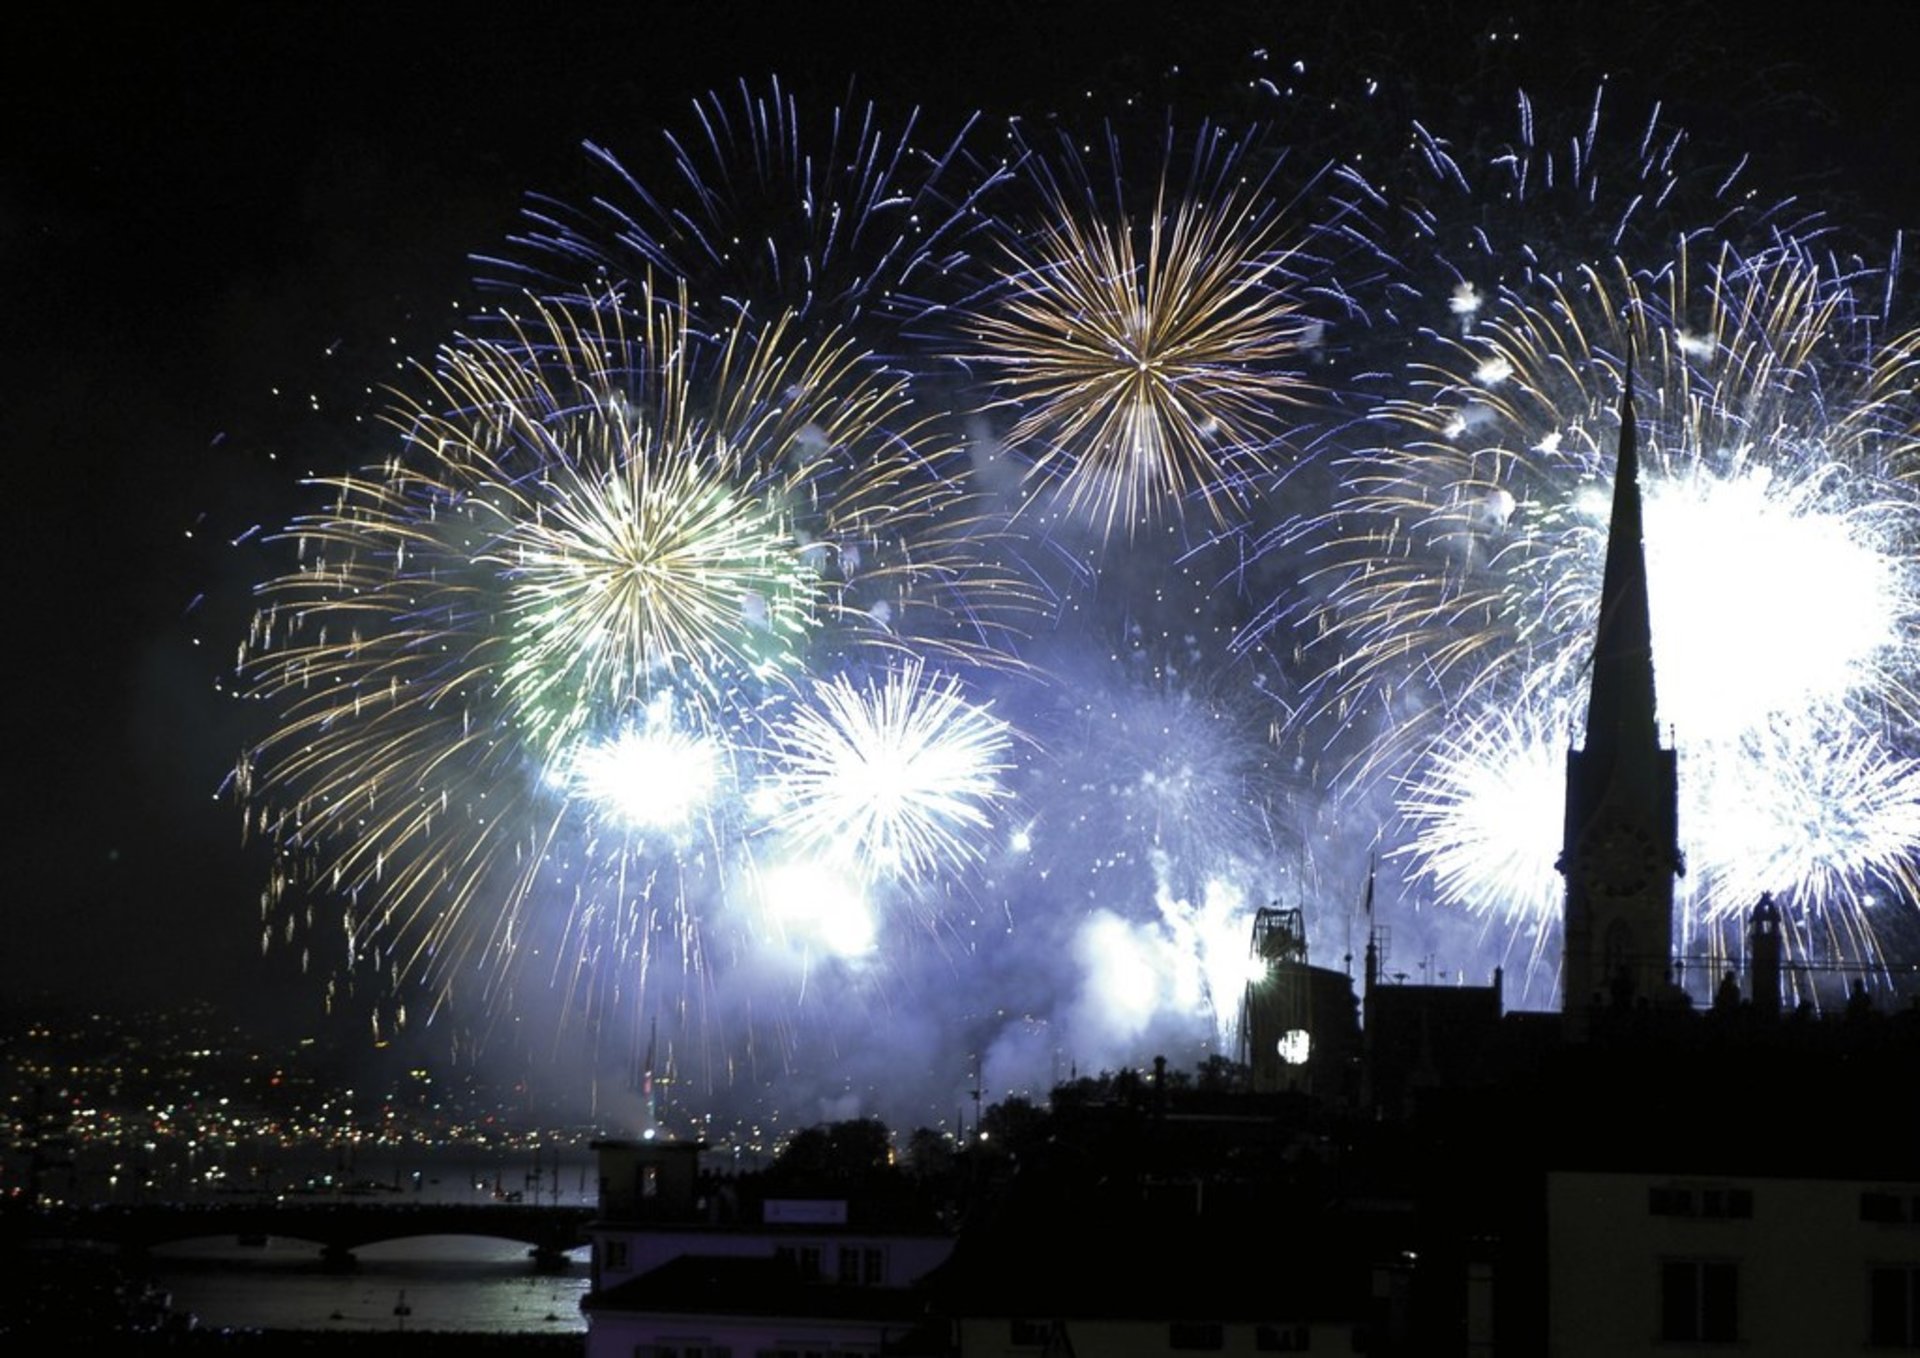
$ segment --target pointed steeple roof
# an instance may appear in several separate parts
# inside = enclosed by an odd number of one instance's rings
[[[1610,747],[1618,753],[1658,749],[1649,597],[1645,565],[1642,506],[1638,478],[1637,428],[1633,399],[1633,357],[1629,351],[1624,378],[1616,470],[1586,725],[1586,749]]]

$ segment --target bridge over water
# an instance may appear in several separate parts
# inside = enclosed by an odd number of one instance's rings
[[[526,1204],[411,1204],[316,1202],[238,1202],[112,1205],[47,1212],[24,1212],[0,1214],[0,1236],[13,1239],[92,1241],[136,1252],[197,1237],[229,1237],[244,1242],[272,1236],[315,1242],[330,1259],[348,1261],[354,1249],[377,1243],[429,1235],[472,1235],[524,1242],[535,1259],[554,1260],[589,1241],[585,1228],[597,1211],[592,1207]]]

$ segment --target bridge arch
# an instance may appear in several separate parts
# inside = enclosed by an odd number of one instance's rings
[[[141,1252],[165,1245],[206,1238],[262,1239],[270,1236],[312,1242],[330,1257],[342,1258],[370,1245],[429,1236],[471,1236],[525,1244],[536,1257],[557,1258],[589,1241],[585,1229],[595,1212],[591,1208],[529,1205],[336,1204],[328,1203],[243,1202],[239,1203],[110,1206],[37,1216],[25,1233],[38,1237],[90,1241]]]

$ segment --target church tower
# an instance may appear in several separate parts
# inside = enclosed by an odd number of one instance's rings
[[[1669,981],[1676,877],[1684,865],[1677,841],[1677,779],[1675,751],[1661,747],[1658,731],[1630,360],[1622,400],[1618,454],[1599,615],[1592,661],[1584,747],[1568,751],[1563,843],[1558,866],[1565,878],[1562,998],[1571,1033],[1582,1035],[1593,1003],[1632,1005],[1657,998]]]

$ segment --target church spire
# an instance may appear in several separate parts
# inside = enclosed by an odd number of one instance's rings
[[[1618,755],[1658,747],[1649,597],[1645,565],[1643,520],[1638,471],[1637,425],[1633,401],[1633,358],[1630,350],[1625,369],[1616,470],[1586,724],[1586,748],[1611,747]]]
[[[1574,1035],[1584,1034],[1593,1004],[1633,1005],[1665,994],[1670,984],[1675,875],[1684,869],[1677,841],[1677,767],[1674,750],[1662,748],[1657,729],[1648,581],[1646,573],[1631,353],[1625,371],[1613,501],[1590,680],[1584,747],[1568,750],[1566,807],[1559,867],[1566,877],[1562,998]]]

